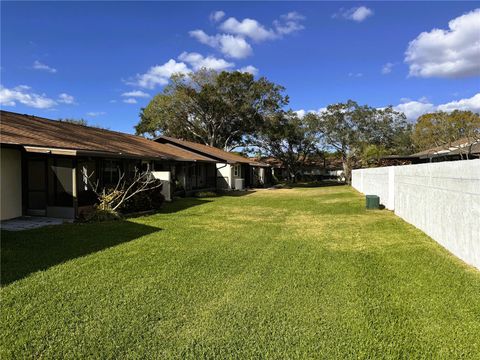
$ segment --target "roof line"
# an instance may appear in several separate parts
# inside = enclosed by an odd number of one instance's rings
[[[24,114],[5,110],[1,109],[0,113],[4,113],[3,112],[12,114],[17,115],[26,116],[31,118],[34,120],[46,121],[49,122],[66,124],[68,126],[73,126],[83,128],[90,128],[104,132],[114,133],[122,135],[126,135],[132,137],[139,137],[143,138],[147,140],[151,140],[141,136],[132,134],[103,128],[89,125],[84,125],[66,121],[58,120],[51,119],[30,114]]]
[[[209,145],[198,143],[193,142],[188,140],[179,139],[163,135],[161,135],[154,138],[154,141],[163,140],[178,146],[183,149],[187,149],[190,151],[202,154],[204,156],[210,157],[218,160],[216,161],[231,164],[235,164],[240,163],[249,164],[251,163],[250,159],[245,158],[240,155],[227,152],[226,151]],[[209,153],[205,150],[200,150],[188,144],[190,143],[202,146],[208,147],[215,151],[221,151],[231,156],[237,156],[243,159],[245,161],[234,161],[223,158],[218,155]]]

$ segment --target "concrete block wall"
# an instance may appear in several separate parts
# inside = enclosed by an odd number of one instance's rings
[[[352,179],[352,186],[359,191],[367,195],[377,195],[380,199],[380,204],[385,206],[388,210],[393,210],[394,206],[394,198],[393,185],[394,181],[393,174],[393,167],[378,167],[380,168],[361,169],[353,170]]]
[[[352,186],[362,193],[378,195],[383,203],[388,203],[387,208],[394,210],[395,214],[420,229],[462,260],[480,269],[480,160],[466,160],[402,166],[354,170],[352,176]]]

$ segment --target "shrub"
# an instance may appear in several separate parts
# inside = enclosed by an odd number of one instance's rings
[[[120,208],[120,211],[123,213],[142,212],[140,211],[156,210],[160,209],[165,200],[164,196],[161,192],[161,188],[156,188],[138,193],[132,197],[124,202]]]
[[[137,212],[149,210],[154,210],[160,208],[164,201],[163,195],[161,194],[162,182],[154,177],[148,168],[145,172],[139,172],[136,168],[134,174],[127,179],[125,177],[125,173],[119,172],[119,179],[115,187],[99,189],[98,181],[95,183],[90,180],[94,173],[88,174],[85,169],[84,175],[87,179],[89,185],[97,198],[95,209],[88,217],[87,221],[102,221],[114,219],[119,217],[119,212],[127,213],[132,212]],[[84,197],[88,197],[86,193]]]
[[[82,206],[93,205],[97,203],[98,203],[98,198],[94,191],[92,190],[83,190],[78,193],[78,198],[77,196],[78,202],[78,206]]]
[[[196,193],[195,192],[195,197],[201,198],[214,197],[218,196],[219,195],[215,192],[211,191],[200,191]]]
[[[84,220],[87,222],[100,222],[107,221],[120,220],[121,216],[115,211],[110,209],[102,209],[98,207],[95,207],[93,211],[87,215],[86,219]]]

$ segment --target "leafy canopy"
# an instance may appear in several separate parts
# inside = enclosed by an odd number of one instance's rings
[[[317,151],[318,141],[318,134],[316,130],[312,125],[311,113],[301,118],[294,112],[290,110],[289,112],[279,111],[267,117],[256,135],[249,141],[268,155],[273,157],[281,162],[286,168],[293,180],[308,157]]]
[[[322,136],[324,144],[328,147],[333,148],[339,153],[342,159],[345,176],[349,182],[352,166],[366,155],[368,159],[390,153],[401,154],[410,152],[410,137],[411,127],[407,122],[404,114],[393,110],[392,106],[382,109],[377,109],[366,105],[362,106],[349,99],[346,103],[339,103],[330,105],[316,118],[317,129]]]
[[[245,136],[253,134],[261,125],[267,115],[274,113],[288,103],[288,97],[283,94],[284,88],[269,81],[263,77],[256,80],[250,73],[234,72],[219,72],[203,69],[193,73],[173,75],[169,84],[164,89],[162,93],[154,97],[147,107],[143,109],[140,115],[141,119],[136,128],[136,134],[155,136],[161,134],[193,141],[228,150],[232,149],[242,144]]]
[[[464,111],[456,110],[450,113],[442,112],[437,112],[425,114],[419,117],[414,129],[412,137],[413,142],[417,149],[421,151],[440,146],[449,145],[453,142],[462,138],[466,138],[470,141],[480,138],[480,114],[469,111]]]

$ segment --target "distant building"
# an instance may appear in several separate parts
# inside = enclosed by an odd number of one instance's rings
[[[382,157],[381,162],[381,166],[398,165],[414,164],[431,162],[452,161],[459,160],[476,159],[480,158],[480,139],[470,140],[467,138],[462,138],[449,144],[435,147],[406,156],[391,155]]]
[[[251,187],[262,187],[271,183],[271,176],[270,165],[263,162],[251,159],[210,146],[202,144],[170,137],[166,136],[160,136],[155,139],[155,142],[185,150],[203,156],[216,160],[216,188],[226,190],[239,190]]]
[[[475,159],[480,157],[480,139],[470,140],[467,138],[463,138],[448,144],[436,147],[416,153],[410,156],[418,158],[418,162],[428,162],[449,161],[454,160]]]
[[[325,179],[344,180],[343,173],[343,169],[341,159],[333,158],[326,158],[319,156],[315,156],[307,159],[296,175],[298,178],[306,180],[323,180]],[[271,165],[272,175],[279,181],[284,181],[289,179],[289,175],[287,170],[280,160],[279,160],[272,157],[261,159],[261,161]]]

